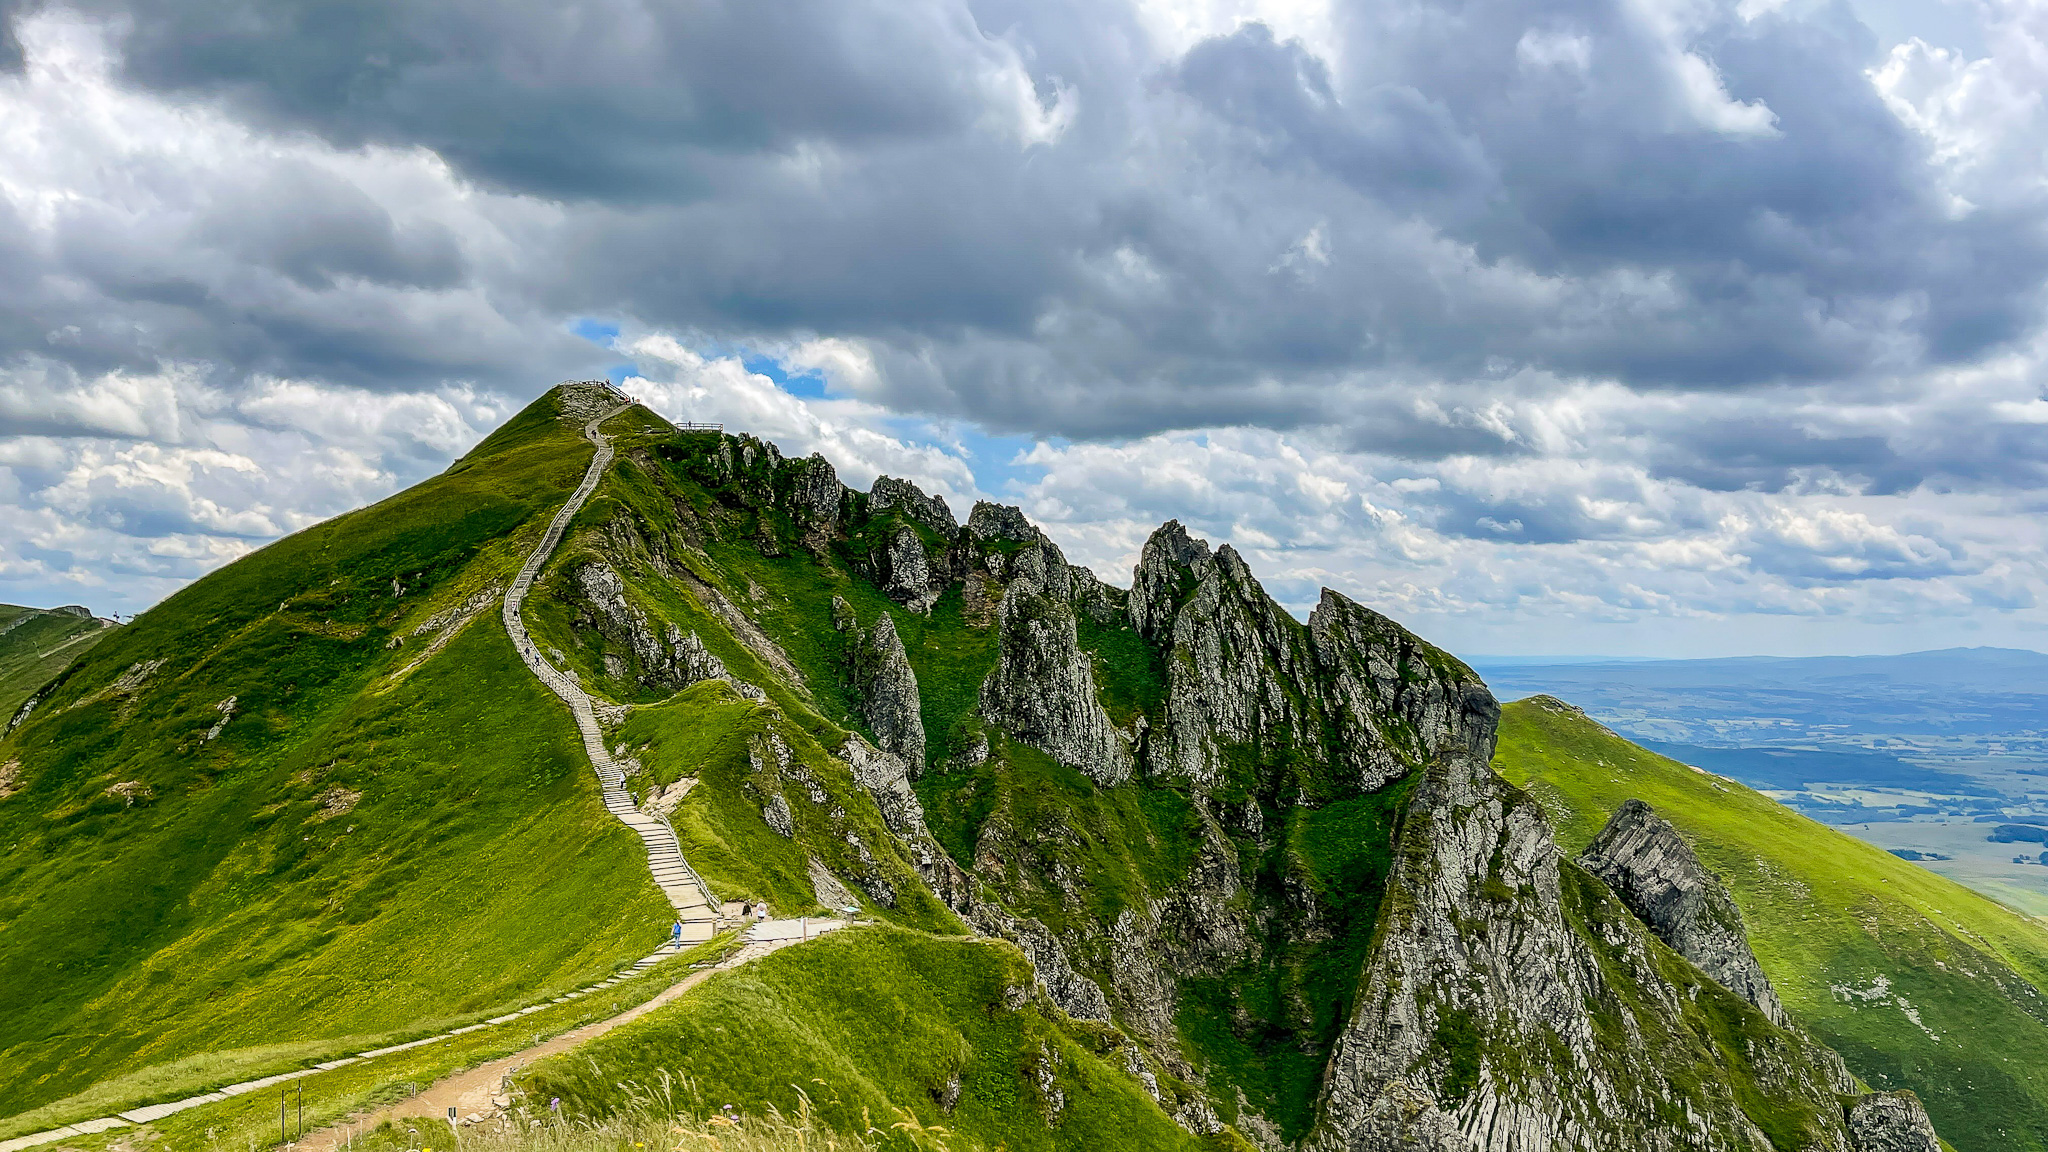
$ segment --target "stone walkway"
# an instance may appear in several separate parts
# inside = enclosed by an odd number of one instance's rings
[[[681,942],[686,945],[710,939],[720,927],[722,904],[682,856],[673,828],[663,819],[640,812],[624,785],[624,774],[608,751],[589,695],[571,678],[542,657],[524,626],[519,612],[530,586],[559,543],[568,526],[593,493],[615,454],[601,428],[606,421],[633,406],[634,402],[603,384],[602,388],[623,402],[586,422],[584,433],[597,449],[582,482],[554,518],[540,543],[528,558],[503,600],[502,621],[519,654],[533,674],[569,707],[601,786],[606,809],[638,835],[646,848],[650,871],[682,924]]]

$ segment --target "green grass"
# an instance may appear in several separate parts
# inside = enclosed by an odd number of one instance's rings
[[[82,656],[113,631],[95,618],[0,604],[0,652],[0,728],[13,718],[25,702],[64,668]]]
[[[1127,728],[1138,715],[1156,716],[1162,709],[1168,692],[1165,663],[1157,648],[1147,642],[1121,617],[1112,626],[1101,623],[1085,612],[1077,614],[1078,643],[1093,659],[1095,676],[1105,708],[1114,723]]]
[[[1316,809],[1290,808],[1272,814],[1285,827],[1269,849],[1251,859],[1253,897],[1276,914],[1289,906],[1288,881],[1307,889],[1317,902],[1317,924],[1304,932],[1298,915],[1270,917],[1261,950],[1251,962],[1219,977],[1188,979],[1176,1021],[1191,1053],[1221,1079],[1243,1090],[1249,1103],[1279,1127],[1284,1138],[1297,1141],[1312,1126],[1323,1073],[1340,1030],[1348,1020],[1391,865],[1393,830],[1413,784],[1405,779],[1376,792]]]
[[[187,587],[71,664],[27,724],[0,748],[0,759],[20,759],[22,791],[0,801],[0,1097],[16,1112],[73,1094],[94,1082],[209,1052],[380,1032],[580,982],[658,943],[667,914],[631,836],[604,813],[566,712],[523,670],[489,609],[429,662],[398,678],[427,643],[411,631],[423,619],[510,575],[588,461],[588,445],[542,401],[512,421],[447,473],[382,503],[286,538]],[[134,692],[109,693],[125,669],[162,661]],[[231,695],[237,709],[216,740],[205,739]],[[355,793],[352,811],[328,813]]]
[[[1552,815],[1566,851],[1583,849],[1614,809],[1629,797],[1643,799],[1674,824],[1734,893],[1759,958],[1795,1018],[1845,1057],[1853,1070],[1875,1087],[1911,1088],[1922,1096],[1941,1134],[1962,1152],[2048,1149],[2048,1008],[2039,989],[2048,988],[2048,932],[2039,924],[1931,872],[1807,819],[1742,786],[1642,750],[1571,710],[1539,697],[1505,707],[1496,767],[1511,781],[1530,790]],[[1880,977],[1889,984],[1886,995],[1867,999],[1830,988],[1871,990]]]
[[[903,1109],[925,1127],[944,1126],[959,1147],[1034,1149],[1190,1149],[1204,1146],[1174,1124],[1122,1067],[1115,1032],[1068,1021],[1036,995],[1029,963],[1010,945],[986,940],[936,938],[891,928],[849,929],[714,977],[692,993],[569,1054],[542,1062],[518,1078],[531,1100],[559,1097],[572,1115],[603,1115],[628,1103],[631,1082],[652,1086],[667,1072],[684,1086],[683,1106],[709,1110],[730,1103],[751,1114],[798,1112],[806,1095],[823,1125],[847,1134],[887,1125]],[[1040,1067],[1050,1072],[1064,1100],[1055,1125],[1037,1081]],[[958,1078],[958,1104],[949,1115],[938,1102]],[[909,1146],[907,1138],[891,1133],[874,1137],[885,1146]]]
[[[1043,921],[1057,933],[1076,928],[1104,934],[1118,915],[1173,887],[1185,876],[1198,842],[1199,824],[1188,799],[1176,790],[1137,782],[1106,789],[1040,751],[997,734],[987,763],[967,772],[928,775],[916,783],[936,839],[958,860],[969,864],[985,833],[1001,843],[994,855],[1004,873],[1000,884],[1012,908]],[[1072,898],[1050,879],[1064,873],[1074,890]],[[1082,961],[1082,966],[1103,976],[1108,965]]]
[[[695,963],[721,960],[737,943],[735,936],[729,933],[625,980],[561,1004],[548,1004],[530,1015],[428,1045],[289,1081],[294,1109],[303,1090],[305,1130],[343,1120],[358,1110],[391,1103],[450,1074],[528,1048],[583,1025],[604,1020],[639,1005],[689,976]],[[299,1059],[232,1053],[189,1061],[151,1075],[123,1077],[0,1126],[0,1134],[17,1135],[162,1100],[182,1099],[217,1086],[312,1065],[320,1060],[448,1031],[512,1009],[510,1004],[463,1016],[429,1021],[400,1033],[354,1038],[325,1052],[306,1051]],[[271,1088],[200,1106],[153,1122],[141,1131],[162,1151],[269,1146],[277,1142],[279,1089]],[[64,1146],[87,1149],[135,1147],[138,1129],[128,1128],[66,1141]]]

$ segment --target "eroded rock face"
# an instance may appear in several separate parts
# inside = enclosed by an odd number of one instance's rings
[[[926,737],[922,723],[917,681],[891,617],[884,611],[872,626],[863,629],[856,623],[849,624],[849,679],[861,713],[883,750],[903,758],[914,775],[925,767]]]
[[[1755,1005],[1774,1025],[1789,1026],[1789,1018],[1748,944],[1740,913],[1719,879],[1704,867],[1676,830],[1642,801],[1631,799],[1622,805],[1579,859],[1580,865],[1599,878],[1668,945],[1722,985]]]
[[[1402,831],[1379,930],[1353,1013],[1331,1063],[1315,1147],[1354,1150],[1466,1149],[1493,1152],[1566,1148],[1588,1152],[1688,1149],[1761,1152],[1771,1146],[1739,1105],[1728,1082],[1694,1074],[1699,1064],[1721,1062],[1686,1022],[1685,1007],[1712,985],[1676,986],[1654,954],[1661,945],[1596,880],[1561,860],[1540,807],[1469,754],[1452,754],[1432,764],[1415,786]],[[1816,1117],[1804,1146],[1841,1152],[1850,1148],[1831,1086],[1811,1042],[1755,1018],[1743,1041],[1760,1088],[1777,1100],[1798,1102]]]
[[[1213,552],[1171,521],[1149,539],[1134,575],[1127,611],[1139,631],[1167,649],[1168,694],[1164,717],[1147,739],[1147,769],[1211,788],[1222,779],[1233,747],[1277,755],[1327,770],[1335,787],[1373,790],[1446,751],[1489,757],[1499,707],[1471,669],[1381,615],[1327,590],[1305,630],[1263,591],[1236,550],[1226,546]]]
[[[856,782],[874,799],[886,825],[892,833],[906,840],[916,841],[929,838],[922,807],[913,790],[905,761],[896,755],[870,747],[856,735],[848,739],[841,752]]]
[[[1327,588],[1308,621],[1312,649],[1328,686],[1329,711],[1345,748],[1397,750],[1410,763],[1426,760],[1444,749],[1464,749],[1482,760],[1491,760],[1500,707],[1478,677],[1461,663],[1424,642],[1396,622]],[[1401,775],[1408,764],[1360,750],[1353,759],[1361,778]]]
[[[978,540],[996,540],[1028,543],[1043,539],[1043,535],[1017,507],[1001,505],[979,500],[972,509],[967,527],[970,536]]]
[[[815,454],[802,460],[789,461],[784,467],[789,486],[792,511],[803,527],[806,545],[816,549],[823,548],[840,525],[841,508],[847,491],[837,478],[834,468],[823,456]]]
[[[926,494],[910,481],[883,476],[877,479],[870,490],[870,512],[878,512],[895,509],[949,541],[959,534],[959,526],[943,497]]]
[[[677,679],[685,686],[707,680],[733,680],[723,662],[705,648],[695,632],[685,632],[671,622],[667,627],[666,638],[670,648],[669,657]]]
[[[1940,1152],[1940,1145],[1935,1131],[1917,1096],[1909,1090],[1866,1094],[1848,1108],[1848,1125],[1856,1152]]]
[[[890,539],[880,558],[879,568],[883,592],[916,613],[928,612],[943,591],[944,581],[937,579],[923,543],[914,530],[903,525]]]
[[[630,651],[642,677],[652,682],[666,683],[669,687],[682,687],[669,673],[669,661],[661,643],[656,638],[645,615],[627,600],[623,580],[608,563],[594,561],[577,566],[574,576],[578,590],[593,610],[594,623],[609,641]]]
[[[1018,552],[1011,566],[1011,580],[998,607],[998,663],[981,688],[980,709],[985,719],[1008,728],[1014,735],[1107,787],[1129,779],[1135,762],[1126,736],[1114,726],[1100,701],[1090,658],[1080,649],[1073,610],[1067,601],[1072,595],[1072,575],[1056,547],[1046,541]]]

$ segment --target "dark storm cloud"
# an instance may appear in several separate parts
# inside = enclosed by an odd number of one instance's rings
[[[314,129],[340,143],[424,144],[482,180],[517,190],[609,201],[670,201],[717,193],[716,159],[781,150],[806,139],[872,146],[964,129],[977,114],[976,73],[991,48],[964,11],[931,5],[860,4],[818,0],[777,3],[502,3],[486,0],[415,3],[410,0],[180,0],[125,6],[135,25],[127,44],[128,71],[135,80],[161,89],[225,94],[261,119]]]
[[[1483,387],[1521,372],[1614,379],[1633,389],[1758,395],[1758,409],[1652,430],[1651,467],[1709,489],[1789,489],[1826,473],[1861,491],[1899,491],[1971,463],[1956,440],[1797,427],[1770,408],[1788,387],[1841,386],[1978,358],[2029,335],[2048,262],[2038,196],[1959,213],[1939,185],[1926,141],[1903,126],[1866,77],[1876,44],[1840,5],[1741,20],[1730,5],[1660,13],[1622,0],[1473,0],[1336,6],[1332,44],[1308,45],[1252,23],[1173,55],[1156,49],[1136,12],[1101,5],[601,0],[586,4],[89,0],[119,24],[126,82],[342,146],[425,147],[492,192],[562,201],[561,219],[511,238],[518,258],[487,261],[437,223],[402,220],[331,174],[280,166],[241,188],[225,181],[178,219],[78,219],[34,259],[0,273],[2,356],[54,356],[84,372],[182,357],[215,363],[226,377],[259,372],[383,388],[460,377],[526,390],[593,360],[559,334],[567,319],[589,314],[728,344],[823,335],[860,339],[882,368],[874,399],[1014,430],[1098,438],[1214,424],[1337,425],[1358,448],[1410,458],[1527,455],[1534,447],[1467,413],[1419,414],[1403,398],[1418,383]],[[422,322],[416,298],[474,296],[466,320]],[[2038,461],[2039,437],[2014,432],[2010,447]],[[33,288],[61,280],[89,286],[84,298]]]
[[[25,64],[23,50],[15,29],[16,22],[20,16],[26,13],[32,0],[0,0],[0,74],[20,72]]]

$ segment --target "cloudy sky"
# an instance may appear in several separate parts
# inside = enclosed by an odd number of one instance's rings
[[[1169,516],[1241,549],[1290,606],[1334,585],[1466,653],[1785,654],[2048,642],[2048,4],[2041,0],[730,0],[84,0],[0,0],[0,599],[129,613],[264,542],[428,476],[557,379],[606,374],[675,419],[721,419],[832,459],[850,484],[905,474],[964,507],[979,495],[1022,504],[1075,558],[1121,584],[1147,531]]]

